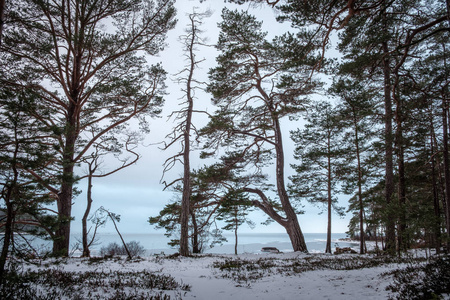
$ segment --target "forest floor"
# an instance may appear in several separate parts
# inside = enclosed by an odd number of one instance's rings
[[[416,288],[424,282],[423,277],[428,276],[423,268],[433,263],[442,266],[444,261],[450,267],[448,256],[427,258],[423,252],[416,252],[402,258],[393,258],[370,255],[350,255],[302,254],[292,253],[272,253],[229,255],[198,255],[190,257],[166,256],[162,255],[129,260],[124,257],[105,258],[76,258],[15,261],[13,267],[17,276],[11,280],[10,284],[3,286],[0,298],[7,299],[202,299],[214,300],[225,299],[338,299],[401,299],[400,295],[415,295],[420,296],[421,291]],[[405,289],[407,278],[414,281]],[[450,295],[444,293],[443,297],[448,300]],[[438,282],[438,286],[448,285]]]

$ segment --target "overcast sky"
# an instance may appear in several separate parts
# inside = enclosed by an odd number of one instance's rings
[[[175,152],[179,150],[176,146],[170,151],[161,151],[155,143],[161,142],[174,126],[173,120],[168,120],[168,115],[174,110],[179,108],[180,98],[182,94],[178,85],[170,79],[175,79],[175,74],[181,70],[185,63],[179,36],[182,35],[188,23],[187,14],[193,12],[193,7],[198,6],[197,12],[201,12],[209,8],[214,14],[204,21],[203,29],[211,44],[216,42],[219,31],[216,24],[221,21],[220,17],[223,4],[222,0],[209,0],[201,3],[197,0],[184,0],[176,2],[178,23],[175,29],[169,32],[166,49],[157,57],[150,58],[150,63],[162,62],[164,68],[169,74],[167,84],[168,86],[164,109],[161,118],[151,120],[151,133],[147,136],[145,141],[146,147],[139,147],[139,153],[143,156],[136,164],[106,178],[100,178],[94,179],[93,198],[93,207],[91,212],[102,206],[115,213],[121,215],[121,221],[118,225],[122,233],[164,233],[163,229],[157,232],[147,221],[150,216],[157,216],[159,212],[173,197],[171,192],[163,191],[164,186],[160,182],[163,170],[163,162]],[[273,10],[264,6],[257,8],[252,8],[248,6],[234,6],[227,3],[227,7],[247,10],[263,21],[263,29],[269,32],[269,37],[281,34],[290,29],[288,24],[281,24],[276,22]],[[327,224],[326,213],[319,215],[320,210],[307,204],[305,214],[299,216],[300,225],[304,233],[319,233],[326,232]],[[213,47],[202,47],[197,54],[198,59],[206,59],[196,73],[197,78],[205,78],[209,68],[215,64],[215,57],[217,53]],[[283,121],[284,133],[286,165],[286,174],[292,174],[289,164],[294,162],[292,158],[293,152],[293,145],[289,137],[289,130],[299,127],[299,122]],[[243,226],[240,232],[276,232],[285,233],[284,229],[275,222],[268,226],[258,224],[267,218],[262,212],[254,212],[251,216],[258,225],[252,230]],[[73,213],[75,220],[72,224],[72,233],[81,233],[81,219],[86,206],[86,195],[83,193],[74,200]],[[333,214],[332,230],[336,233],[346,232],[350,215],[343,219]],[[197,93],[196,107],[200,109],[211,106],[209,95]],[[165,179],[169,182],[177,178],[183,172],[180,164],[165,175]],[[191,155],[193,162],[193,169],[206,163],[197,158],[197,153]],[[101,233],[114,232],[114,227],[110,224],[100,230]],[[200,128],[204,117],[194,116],[194,123]],[[85,192],[87,187],[85,181],[81,181],[77,187]],[[347,206],[345,200],[349,197],[342,197],[341,205]]]

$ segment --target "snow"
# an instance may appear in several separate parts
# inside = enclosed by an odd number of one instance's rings
[[[292,252],[279,254],[269,253],[260,254],[220,255],[200,255],[192,257],[181,257],[171,258],[160,256],[154,256],[128,262],[126,258],[105,260],[93,263],[87,259],[75,258],[68,259],[62,263],[55,264],[50,260],[45,260],[37,264],[27,264],[25,268],[33,271],[51,268],[74,272],[85,272],[90,271],[112,273],[119,271],[128,271],[137,272],[145,270],[154,273],[169,275],[173,276],[177,282],[190,285],[190,291],[181,290],[175,291],[163,291],[175,299],[211,299],[215,300],[226,299],[238,300],[243,299],[306,299],[346,299],[388,299],[389,293],[385,288],[390,282],[389,276],[381,276],[381,274],[400,267],[395,264],[387,264],[376,267],[353,270],[339,270],[325,269],[301,272],[299,273],[282,270],[283,265],[294,262],[301,264],[313,260],[332,260],[342,256],[319,254],[302,254]],[[272,263],[276,266],[266,269],[257,269],[246,273],[247,279],[237,281],[228,273],[214,266],[216,262],[237,261],[235,260],[250,262],[264,261],[268,263]],[[350,255],[346,257],[356,257]]]

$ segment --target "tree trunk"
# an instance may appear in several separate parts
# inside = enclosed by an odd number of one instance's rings
[[[392,118],[391,82],[390,84],[391,71],[389,61],[389,51],[387,42],[383,42],[382,45],[385,56],[383,60],[384,90],[384,100],[385,114],[384,118],[385,124],[385,198],[386,220],[386,250],[389,254],[394,255],[396,251],[395,232],[395,215],[392,206],[392,196],[394,192],[393,154]]]
[[[398,158],[398,195],[399,207],[398,211],[399,215],[398,228],[398,251],[406,251],[408,247],[407,244],[408,239],[406,236],[406,186],[405,172],[404,153],[403,128],[402,105],[401,100],[396,97],[396,121],[397,125],[396,132],[396,139]],[[398,86],[398,74],[396,74],[396,82],[395,86]]]
[[[81,74],[82,57],[83,35],[81,34],[78,41],[73,41],[73,63],[71,71],[70,92],[68,96],[69,103],[67,109],[65,128],[65,145],[63,150],[62,161],[63,167],[61,189],[58,195],[58,216],[59,226],[55,233],[55,239],[53,245],[53,255],[69,257],[70,237],[70,230],[71,214],[74,179],[74,167],[75,147],[79,134],[79,119],[80,111],[79,96],[81,88],[80,78]],[[75,37],[84,29],[76,27]]]
[[[5,4],[5,0],[0,0],[0,47],[2,44],[2,37],[4,22],[4,14]]]
[[[9,251],[10,244],[13,237],[13,224],[15,216],[15,211],[13,205],[12,200],[17,197],[18,189],[18,185],[19,173],[17,169],[17,159],[19,151],[19,145],[17,133],[17,130],[15,130],[14,139],[15,137],[15,145],[11,168],[12,166],[13,176],[11,183],[5,188],[7,189],[4,198],[5,203],[6,207],[6,221],[3,227],[4,227],[3,245],[2,250],[0,257],[0,285],[3,284],[4,275],[6,262]],[[14,124],[17,125],[17,123]]]
[[[286,190],[284,179],[284,157],[282,137],[280,125],[278,118],[275,115],[274,120],[275,147],[276,153],[276,173],[277,189],[281,204],[286,217],[282,223],[285,224],[284,226],[290,238],[292,246],[294,251],[307,252],[307,248],[302,231],[301,230],[296,213],[291,204]]]
[[[285,229],[289,237],[294,251],[307,252],[307,249],[303,234],[301,230],[295,213],[293,209],[290,212],[289,210],[285,211],[287,217],[281,217],[275,210],[272,205],[268,200],[265,194],[261,190],[246,187],[243,191],[256,194],[260,197],[262,201],[253,200],[253,205],[260,209]]]
[[[185,159],[184,163],[184,170],[183,191],[181,209],[180,223],[181,227],[180,238],[180,256],[189,256],[189,245],[188,241],[189,235],[189,222],[190,200],[190,192],[189,159],[187,158],[189,155],[186,151],[184,154]],[[185,145],[185,148],[189,149],[189,145]]]
[[[450,0],[446,0],[447,13],[447,17],[449,24],[450,22]]]
[[[191,37],[189,47],[189,56],[190,64],[188,77],[186,83],[186,96],[188,104],[186,111],[186,121],[183,136],[184,149],[183,156],[184,169],[183,186],[183,192],[181,210],[181,215],[180,254],[182,256],[189,256],[189,246],[188,242],[189,228],[190,196],[190,135],[192,124],[193,103],[192,86],[193,77],[196,64],[194,51],[195,43],[197,36],[197,28],[195,22],[195,17],[191,14]]]
[[[193,248],[192,252],[195,253],[201,253],[201,249],[199,247],[199,235],[200,235],[197,222],[195,216],[195,215],[191,209],[190,212],[192,223],[193,230],[192,237],[192,248]]]
[[[13,188],[8,186],[8,190],[5,196],[6,214],[6,221],[3,226],[4,230],[2,251],[0,257],[0,285],[3,284],[4,275],[5,271],[5,267],[8,253],[9,253],[9,248],[13,232],[12,229],[14,217],[14,210],[11,201],[10,202]]]
[[[447,235],[447,249],[450,249],[450,164],[449,160],[448,139],[448,119],[449,115],[448,104],[448,86],[444,86],[442,89],[442,104],[443,136],[443,141],[444,171],[445,199],[445,206],[446,223]],[[450,7],[449,1],[447,1],[447,11],[450,17]],[[447,68],[447,63],[444,55],[444,64],[446,70]],[[444,42],[443,47],[444,54],[446,52],[446,48]],[[449,16],[449,21],[450,23],[450,18]]]
[[[123,238],[123,237],[120,232],[118,228],[115,220],[115,216],[108,211],[107,210],[103,210],[107,213],[108,216],[112,221],[116,231],[118,234],[121,240],[125,250],[127,254],[129,259],[130,259],[131,261],[132,257],[131,253],[130,253],[126,243]]]
[[[62,185],[63,189],[59,195],[58,206],[58,227],[55,234],[53,245],[53,255],[59,257],[57,256],[69,257],[70,237],[71,208],[72,194],[72,184],[67,183]]]
[[[436,253],[440,255],[441,245],[441,223],[440,221],[441,215],[439,203],[439,198],[438,185],[436,177],[436,170],[434,154],[435,150],[434,149],[434,128],[435,127],[431,126],[430,147],[432,157],[431,162],[432,181],[433,189],[433,202],[435,218],[434,231],[434,237]]]
[[[331,231],[332,223],[331,225],[332,213],[332,207],[330,198],[328,198],[328,216],[327,233],[327,237],[325,253],[330,253],[331,255]]]
[[[271,124],[274,136],[274,146],[276,158],[276,169],[275,171],[277,192],[285,217],[281,217],[274,209],[261,190],[249,189],[247,188],[243,190],[251,191],[258,194],[263,199],[263,203],[254,202],[255,205],[261,209],[284,228],[289,236],[294,251],[308,252],[302,231],[301,230],[296,213],[290,202],[289,197],[286,190],[284,168],[285,161],[284,156],[283,142],[280,123],[278,114],[273,106],[273,101],[264,90],[261,84],[262,84],[260,79],[256,84],[256,88],[263,98],[271,114],[273,123]],[[255,73],[259,74],[259,70]]]
[[[448,111],[447,104],[443,97],[442,104],[442,116],[443,128],[442,126],[443,134],[443,143],[444,177],[444,187],[446,207],[446,223],[447,235],[449,236],[449,240],[447,243],[450,247],[450,164],[449,160],[448,139],[448,123],[447,119]]]
[[[82,220],[82,240],[83,250],[82,257],[90,257],[90,252],[88,239],[87,224],[87,220],[91,209],[92,203],[92,176],[88,176],[88,180],[87,201],[87,206],[84,214]]]
[[[298,222],[292,221],[288,221],[286,224],[285,228],[287,233],[289,237],[294,251],[304,252],[306,253],[308,252],[304,237],[299,225]]]
[[[73,192],[74,176],[74,159],[75,143],[78,135],[76,129],[75,105],[70,105],[69,113],[69,118],[66,124],[66,144],[63,156],[63,168],[61,190],[58,196],[57,202],[58,206],[58,227],[55,232],[55,236],[53,244],[53,255],[58,256],[69,257],[70,237],[70,231],[71,213]]]
[[[355,144],[357,161],[358,183],[358,191],[359,211],[359,215],[360,237],[360,254],[365,254],[365,242],[364,219],[364,207],[362,197],[362,170],[360,153],[359,136],[358,126],[357,122],[356,117],[353,118],[354,123],[355,133]],[[355,116],[355,111],[353,111]]]
[[[328,216],[327,233],[327,237],[325,253],[332,253],[331,250],[331,232],[332,204],[332,179],[331,160],[330,153],[331,151],[330,138],[328,135],[328,155],[327,160],[328,158],[327,164],[328,162],[327,170],[328,168],[327,189],[327,206],[328,210],[327,212]]]
[[[234,246],[235,255],[239,254],[238,253],[238,221],[236,217],[236,219],[234,232],[235,238],[235,248]]]

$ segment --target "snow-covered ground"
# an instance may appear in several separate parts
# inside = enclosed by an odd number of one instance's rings
[[[344,256],[317,254],[301,254],[292,252],[275,254],[267,253],[258,254],[222,255],[202,255],[194,257],[179,257],[171,258],[154,256],[133,261],[128,261],[124,258],[105,260],[95,262],[79,258],[72,258],[56,263],[46,260],[36,264],[26,264],[23,270],[46,270],[51,269],[70,272],[100,272],[113,275],[118,272],[139,272],[146,271],[150,273],[170,275],[178,282],[190,286],[190,290],[179,289],[172,291],[162,291],[173,299],[211,299],[215,300],[226,299],[263,299],[334,299],[338,300],[363,299],[387,299],[390,292],[386,290],[391,278],[380,274],[399,268],[398,264],[384,264],[380,266],[363,268],[352,270],[333,270],[332,266],[317,270],[295,271],[296,266],[300,268],[306,264],[321,260],[331,264],[336,259],[340,259]],[[237,263],[242,263],[240,269],[235,268]],[[287,265],[291,267],[282,267]]]

